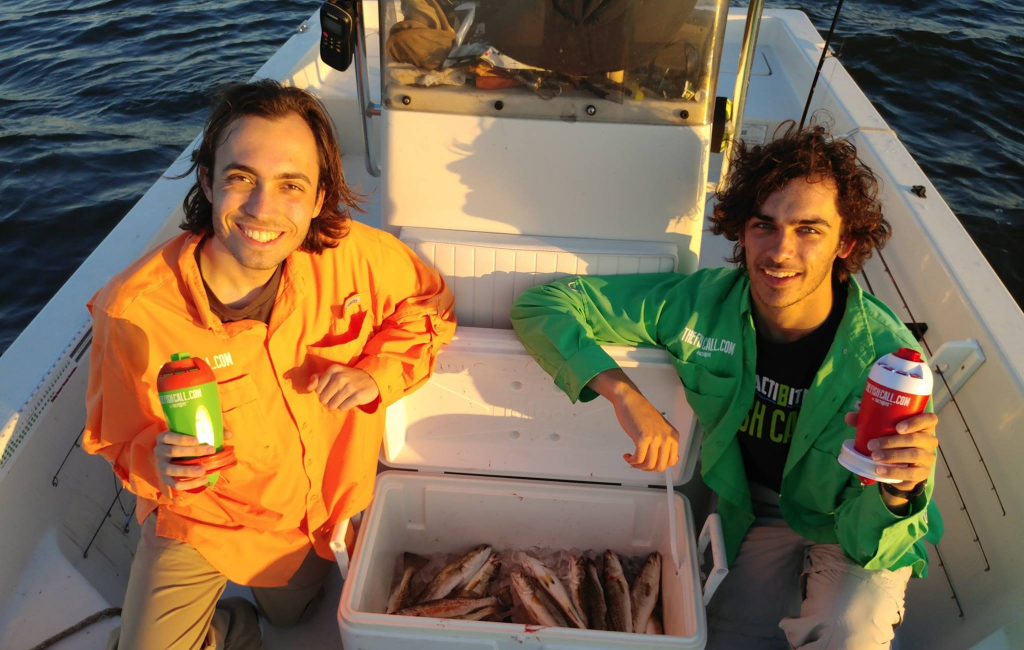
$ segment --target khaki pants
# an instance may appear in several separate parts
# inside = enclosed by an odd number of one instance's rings
[[[214,569],[198,552],[186,543],[156,535],[156,512],[143,523],[140,540],[132,565],[121,617],[122,626],[111,633],[107,646],[108,650],[247,650],[261,648],[261,634],[256,608],[243,598],[230,598],[217,602],[226,587],[226,578]],[[305,620],[311,616],[323,593],[323,583],[332,565],[312,551],[287,586],[272,588],[251,588],[261,613],[273,625],[288,626]]]
[[[868,571],[846,558],[837,544],[814,544],[792,531],[778,515],[777,504],[755,503],[756,521],[745,537],[735,561],[708,606],[708,650],[780,649],[823,650],[887,650],[904,615],[904,596],[911,569]],[[769,499],[753,489],[754,496]]]

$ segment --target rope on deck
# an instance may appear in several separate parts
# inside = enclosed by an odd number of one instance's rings
[[[78,623],[53,636],[30,649],[31,650],[44,650],[52,646],[62,640],[104,619],[120,616],[123,608],[117,607],[112,607],[100,611],[84,619]]]

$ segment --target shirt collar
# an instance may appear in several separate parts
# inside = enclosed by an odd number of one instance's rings
[[[225,325],[212,311],[200,271],[195,258],[195,252],[205,236],[192,233],[186,237],[178,257],[178,265],[187,295],[196,311],[196,317],[202,326],[221,336],[231,336],[241,328],[246,329],[252,326],[252,321],[242,321]],[[312,273],[311,254],[303,251],[295,251],[286,258],[280,285],[271,318],[270,327],[272,331],[292,313],[304,293]]]
[[[845,310],[836,335],[836,339],[844,339],[844,356],[853,355],[852,359],[861,364],[871,365],[875,360],[875,349],[870,332],[866,310],[864,292],[852,275],[847,282],[847,297]],[[741,291],[740,302],[740,311],[744,321],[754,327],[750,290],[750,279],[745,269],[740,268],[739,287]]]
[[[225,335],[224,325],[216,315],[211,310],[201,274],[195,258],[196,249],[203,239],[203,235],[192,233],[187,236],[178,257],[178,264],[185,289],[188,293],[186,297],[190,299],[197,312],[197,318],[202,325],[220,335]]]
[[[864,292],[856,280],[851,276],[847,283],[847,301],[845,313],[840,323],[836,339],[844,339],[844,356],[852,355],[853,359],[859,364],[867,366],[874,363],[876,356],[876,352],[870,330],[866,309]]]

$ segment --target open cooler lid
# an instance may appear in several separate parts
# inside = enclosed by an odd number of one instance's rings
[[[621,456],[634,450],[632,442],[621,429],[611,404],[602,398],[573,405],[522,346],[511,330],[460,327],[453,341],[441,350],[433,375],[425,385],[388,408],[381,461],[388,467],[449,472],[645,485],[665,485],[664,474],[633,469]],[[673,484],[682,485],[691,479],[696,459],[695,419],[668,353],[658,349],[608,346],[606,350],[680,434],[680,460],[673,472]]]

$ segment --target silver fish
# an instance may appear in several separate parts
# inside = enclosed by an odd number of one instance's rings
[[[500,569],[500,562],[497,556],[492,554],[469,580],[460,593],[468,597],[482,597],[486,595],[489,585]]]
[[[604,592],[596,565],[590,558],[585,558],[584,569],[583,600],[590,627],[596,630],[607,630],[607,608]]]
[[[499,601],[495,596],[486,598],[457,598],[433,600],[399,610],[396,614],[402,616],[412,616],[446,618],[453,618],[466,615],[481,609],[498,605]]]
[[[523,567],[544,589],[568,618],[572,625],[583,630],[587,627],[579,613],[571,602],[569,595],[564,586],[554,572],[539,560],[527,554],[523,553],[519,562]]]
[[[472,613],[456,617],[457,619],[478,621],[480,620],[501,621],[508,617],[512,611],[508,610],[503,610],[501,606],[496,605],[478,610]]]
[[[491,555],[492,550],[489,545],[479,545],[457,560],[443,567],[419,596],[416,602],[422,603],[444,598],[469,580],[483,565]]]
[[[588,619],[588,614],[584,606],[585,599],[583,594],[585,574],[584,561],[583,557],[572,556],[570,560],[568,581],[569,579],[569,593],[571,602],[580,615],[585,627],[590,628],[590,623]]]
[[[570,623],[556,606],[550,600],[544,590],[529,578],[514,570],[511,574],[512,585],[527,612],[535,624],[553,627],[569,627]]]
[[[646,634],[657,635],[664,635],[664,630],[663,625],[660,619],[655,612],[649,617],[645,632]]]
[[[412,553],[406,552],[403,557],[403,563],[404,569],[403,574],[397,586],[390,596],[387,607],[386,614],[393,614],[399,610],[405,608],[409,599],[409,588],[413,575],[429,561],[427,559]]]
[[[614,631],[633,633],[633,620],[629,588],[620,562],[616,554],[609,549],[604,555],[605,571],[605,590],[607,599],[608,617],[609,628]]]
[[[642,633],[646,630],[647,624],[657,602],[660,590],[661,571],[662,559],[660,553],[654,552],[649,555],[634,583],[631,593],[631,597],[633,620],[633,628],[635,632]]]

